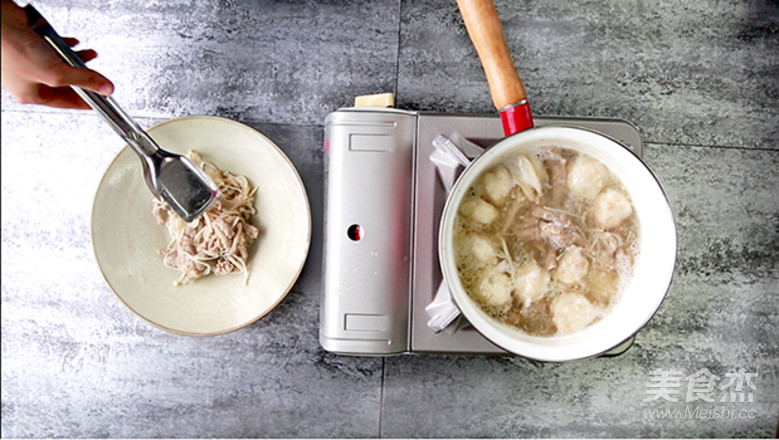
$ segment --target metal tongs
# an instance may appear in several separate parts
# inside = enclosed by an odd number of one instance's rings
[[[166,202],[185,222],[190,222],[206,211],[217,198],[219,194],[218,188],[206,174],[187,157],[161,149],[151,137],[111,98],[74,86],[70,87],[115,130],[141,158],[145,182],[156,198]],[[72,67],[86,68],[85,64],[70,48],[67,44],[32,5],[27,5],[24,9],[28,19],[28,25],[48,43]]]

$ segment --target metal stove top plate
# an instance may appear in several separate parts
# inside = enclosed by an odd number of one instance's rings
[[[428,158],[433,151],[432,140],[439,135],[451,136],[455,132],[484,147],[489,147],[504,137],[500,118],[496,116],[420,113],[418,118],[416,142],[416,181],[414,187],[415,211],[413,249],[412,297],[410,315],[410,352],[506,354],[504,350],[494,345],[469,325],[458,329],[456,323],[439,333],[434,333],[426,324],[428,319],[425,308],[433,299],[442,278],[439,265],[437,250],[438,227],[446,196],[442,186],[437,177],[435,166]],[[558,125],[582,128],[599,132],[617,140],[641,157],[643,150],[642,138],[636,127],[626,121],[615,119],[560,117],[535,117],[535,126]],[[612,355],[621,353],[630,347],[631,339],[607,353]]]

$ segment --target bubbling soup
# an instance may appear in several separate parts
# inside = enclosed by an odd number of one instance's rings
[[[460,280],[467,293],[491,316],[534,336],[556,336],[574,333],[587,327],[601,318],[618,299],[622,288],[629,280],[637,253],[638,221],[629,195],[619,180],[603,163],[588,155],[564,148],[547,147],[530,154],[511,154],[503,157],[475,180],[459,207],[454,227],[454,250]]]

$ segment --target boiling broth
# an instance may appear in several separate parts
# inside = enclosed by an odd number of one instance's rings
[[[488,314],[531,335],[540,336],[564,335],[580,331],[600,319],[618,299],[621,289],[629,279],[637,253],[638,221],[629,195],[620,181],[606,166],[591,156],[564,148],[547,147],[530,154],[507,155],[477,178],[462,201],[455,220],[454,237],[455,256],[460,280],[466,291]]]

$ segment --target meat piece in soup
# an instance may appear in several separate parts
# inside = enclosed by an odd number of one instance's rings
[[[507,155],[477,178],[460,205],[455,223],[454,245],[460,281],[467,292],[488,314],[529,334],[539,336],[560,336],[583,330],[601,318],[619,298],[621,286],[627,285],[637,250],[635,246],[639,225],[629,196],[619,180],[603,163],[592,157],[559,147],[541,148],[532,154]]]

